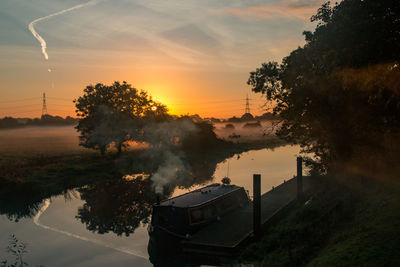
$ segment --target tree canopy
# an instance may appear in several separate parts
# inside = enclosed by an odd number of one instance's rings
[[[307,44],[293,51],[279,64],[275,62],[265,63],[250,74],[248,82],[254,92],[265,94],[268,101],[274,103],[274,113],[279,114],[283,121],[278,135],[290,141],[301,144],[306,152],[313,152],[319,161],[312,161],[317,170],[322,171],[330,167],[334,161],[345,161],[358,155],[372,153],[386,155],[393,150],[392,141],[398,140],[400,123],[400,1],[391,0],[385,1],[363,0],[345,0],[332,6],[329,2],[325,3],[310,20],[318,22],[314,32],[303,32]],[[387,140],[392,140],[389,146]]]
[[[95,85],[89,85],[84,90],[84,95],[75,100],[76,110],[77,117],[80,117],[79,122],[76,128],[80,133],[80,145],[89,148],[99,149],[103,155],[108,145],[114,143],[120,152],[124,142],[130,140],[139,140],[143,133],[143,128],[146,123],[165,120],[168,116],[166,106],[154,100],[144,91],[140,91],[124,81],[123,83],[115,82],[111,85],[106,85],[99,83]]]

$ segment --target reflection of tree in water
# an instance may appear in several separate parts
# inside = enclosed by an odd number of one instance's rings
[[[10,221],[18,222],[22,218],[29,218],[35,216],[41,207],[42,201],[44,197],[42,192],[39,191],[35,184],[27,183],[23,183],[19,184],[4,182],[0,182],[1,191],[0,196],[0,214],[5,214]]]
[[[87,202],[82,207],[78,209],[78,214],[76,218],[86,225],[88,230],[102,234],[104,233],[113,232],[119,235],[125,234],[127,236],[132,233],[142,224],[148,223],[151,212],[151,205],[156,201],[156,196],[151,189],[151,183],[149,179],[143,179],[143,177],[139,177],[130,181],[122,179],[111,180],[90,185],[79,189],[81,195],[81,199]]]
[[[151,177],[138,176],[133,180],[119,179],[115,179],[97,183],[78,189],[81,194],[81,199],[87,202],[79,210],[76,218],[86,225],[88,230],[102,234],[104,233],[113,232],[119,235],[125,234],[127,236],[135,231],[136,228],[149,222],[152,210],[152,204],[156,202],[157,196],[152,185]],[[163,195],[159,196],[162,199],[169,198],[176,187],[187,188],[197,184],[202,184],[210,181],[218,163],[224,160],[226,155],[223,157],[212,156],[208,157],[186,157],[184,162],[185,168],[177,173],[176,179],[165,187]]]

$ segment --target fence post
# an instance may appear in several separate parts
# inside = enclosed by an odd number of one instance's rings
[[[300,200],[302,198],[303,194],[303,183],[302,166],[302,159],[301,157],[297,157],[297,198]]]
[[[259,174],[253,174],[253,196],[254,194],[253,201],[253,225],[254,235],[256,238],[260,236],[261,232],[261,175]]]

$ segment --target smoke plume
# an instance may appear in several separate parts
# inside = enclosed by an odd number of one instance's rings
[[[46,51],[47,47],[46,41],[37,33],[34,27],[36,23],[50,18],[56,16],[81,8],[96,4],[99,0],[91,0],[85,3],[76,5],[70,8],[62,10],[52,14],[42,17],[36,19],[29,23],[28,27],[31,32],[33,35],[39,42],[40,43],[42,52],[46,60],[48,60],[48,55]]]
[[[192,120],[187,119],[178,119],[176,120],[153,124],[146,129],[145,140],[153,146],[148,152],[153,159],[158,158],[157,161],[161,163],[155,173],[151,178],[156,193],[162,194],[165,186],[180,184],[179,177],[179,173],[183,173],[189,171],[184,163],[182,158],[183,154],[176,150],[177,147],[184,137],[195,132],[196,128]]]
[[[184,169],[184,165],[181,159],[176,155],[168,151],[164,152],[165,157],[165,161],[159,167],[156,172],[151,178],[156,193],[161,194],[163,193],[164,186],[168,185],[172,183],[176,180],[178,172]]]

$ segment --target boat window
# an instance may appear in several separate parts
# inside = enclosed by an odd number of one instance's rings
[[[200,209],[194,209],[190,211],[190,215],[191,223],[196,223],[200,222],[204,220],[204,214],[202,210],[202,209],[198,208]]]

